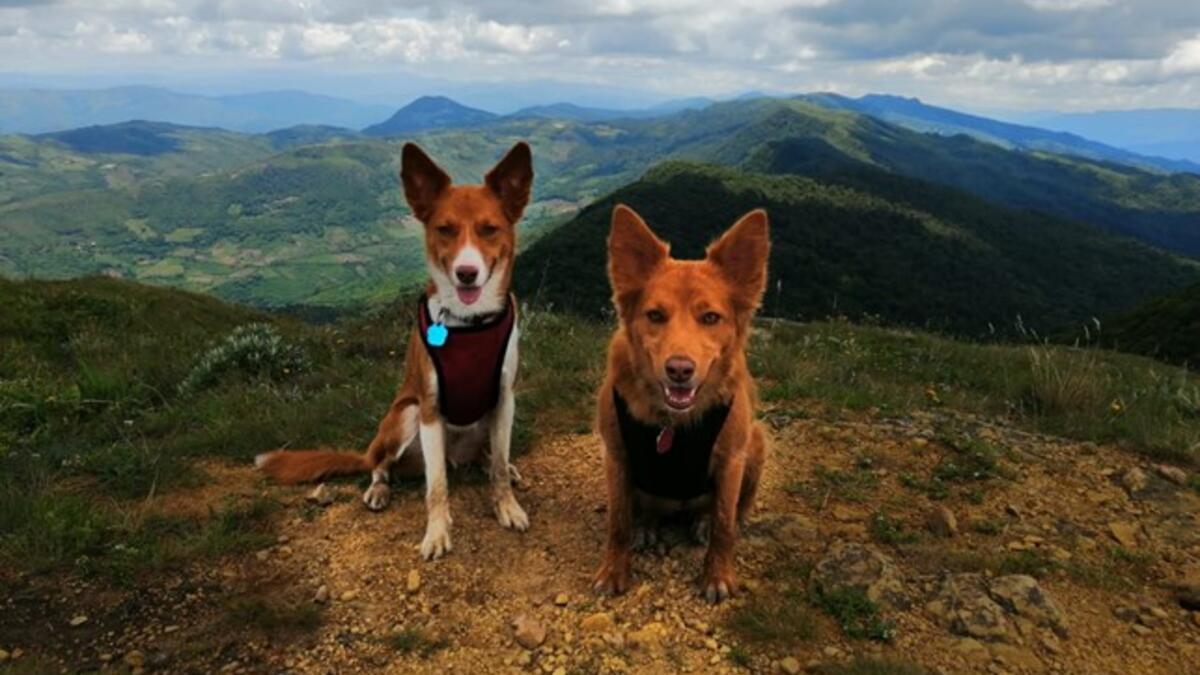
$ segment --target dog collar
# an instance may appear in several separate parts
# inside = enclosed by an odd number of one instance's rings
[[[449,336],[450,331],[445,322],[447,317],[452,317],[465,326],[477,327],[485,326],[502,318],[508,310],[507,300],[505,308],[499,311],[467,317],[461,317],[451,312],[446,307],[442,307],[426,329],[425,340],[430,347],[440,348],[444,346]]]
[[[439,312],[434,322],[429,325],[426,331],[426,341],[429,346],[434,347],[441,347],[445,345],[449,332],[444,322],[445,316],[449,315],[447,309],[442,308]]]

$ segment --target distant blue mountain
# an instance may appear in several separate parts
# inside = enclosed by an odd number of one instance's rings
[[[918,99],[875,94],[852,98],[830,93],[815,93],[796,97],[822,106],[859,112],[895,124],[919,131],[944,135],[964,134],[1008,148],[1073,155],[1095,160],[1113,162],[1161,171],[1200,173],[1200,163],[1141,154],[1069,133],[1010,123],[925,104]]]
[[[96,125],[65,131],[38,135],[37,138],[58,141],[78,152],[89,154],[116,153],[150,156],[159,155],[177,151],[181,147],[181,143],[174,133],[189,128],[183,126],[164,123],[135,120],[112,125],[101,126]]]
[[[214,127],[246,132],[260,132],[302,124],[325,124],[358,128],[379,119],[388,112],[388,108],[299,91],[282,91],[230,96],[205,96],[181,93],[154,87],[133,86],[94,90],[0,89],[0,133],[44,133],[97,125],[109,125],[135,120],[151,120],[189,126]]]
[[[663,114],[667,114],[687,110],[701,109],[713,104],[717,100],[707,97],[691,97],[669,100],[652,106],[646,109]]]
[[[426,96],[416,100],[398,111],[387,121],[364,129],[365,135],[384,136],[438,128],[468,127],[503,119],[523,119],[536,118],[568,120],[589,123],[628,119],[645,119],[666,116],[684,110],[702,108],[711,104],[714,100],[700,97],[667,101],[648,108],[624,109],[593,107],[566,102],[529,106],[503,116],[467,106],[445,96]]]
[[[642,118],[656,114],[643,110],[624,110],[588,107],[581,106],[570,103],[555,103],[544,105],[530,106],[517,111],[508,116],[514,118],[537,118],[560,119],[587,122],[597,122],[627,118]]]
[[[1046,115],[1031,118],[1029,122],[1047,128],[1073,133],[1138,152],[1200,163],[1200,109],[1163,108]]]
[[[477,126],[499,118],[497,114],[463,105],[445,96],[422,96],[397,111],[389,118],[383,122],[366,127],[362,133],[371,136],[391,136],[439,128]]]
[[[570,103],[557,103],[524,108],[508,116],[514,118],[527,118],[534,117],[571,120],[585,122],[596,122],[620,119],[645,119],[669,115],[683,110],[702,108],[712,103],[712,99],[700,98],[668,101],[648,108],[632,109],[612,109],[580,106]]]

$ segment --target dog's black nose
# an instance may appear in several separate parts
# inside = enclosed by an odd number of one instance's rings
[[[692,359],[681,356],[672,356],[667,360],[665,368],[669,379],[674,382],[682,384],[689,382],[693,377],[695,370],[695,363]]]
[[[455,275],[459,282],[463,284],[469,285],[474,283],[478,277],[479,269],[473,266],[460,266],[455,269]]]

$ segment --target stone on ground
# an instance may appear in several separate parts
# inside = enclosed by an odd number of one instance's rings
[[[1143,491],[1147,488],[1149,479],[1146,473],[1141,469],[1137,467],[1132,467],[1121,476],[1120,481],[1121,485],[1132,495]]]
[[[545,626],[536,619],[525,615],[520,615],[513,621],[514,637],[518,644],[529,650],[536,649],[545,641],[547,632]]]
[[[598,612],[585,617],[580,623],[580,630],[585,633],[605,633],[615,629],[615,623],[611,614],[606,612]]]
[[[1185,485],[1188,480],[1188,475],[1186,471],[1177,467],[1166,465],[1157,465],[1155,468],[1156,472],[1163,478],[1177,485]]]
[[[988,580],[982,575],[974,573],[950,575],[944,579],[933,600],[926,605],[926,610],[953,633],[991,642],[1016,643],[1020,636],[1029,634],[1033,626],[1048,628],[1062,638],[1069,637],[1062,609],[1047,594],[1033,577],[1025,575],[1007,575]]]
[[[335,496],[332,490],[322,483],[309,492],[306,498],[309,502],[312,502],[324,507],[332,504],[334,500]]]
[[[1028,619],[1037,625],[1049,628],[1061,637],[1066,637],[1068,633],[1061,609],[1043,590],[1036,579],[1027,575],[1005,575],[991,580],[988,587],[990,594],[1008,613]]]
[[[957,520],[953,512],[948,508],[944,506],[936,506],[927,516],[926,522],[928,530],[937,536],[946,537],[952,537],[957,535],[959,531]]]
[[[1137,531],[1138,533],[1138,525],[1129,522],[1121,521],[1109,522],[1108,528],[1113,539],[1123,547],[1129,549],[1136,548],[1138,544]]]
[[[907,592],[898,569],[893,561],[873,546],[850,542],[838,541],[831,545],[825,556],[815,567],[812,576],[812,582],[818,591],[829,592],[847,588],[860,589],[872,602],[895,607],[905,607],[909,604]]]

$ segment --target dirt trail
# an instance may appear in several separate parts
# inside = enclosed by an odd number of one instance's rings
[[[97,592],[92,584],[33,582],[6,602],[2,649],[62,658],[69,670],[114,669],[186,672],[352,673],[357,672],[774,672],[867,656],[904,659],[941,672],[1185,673],[1200,663],[1200,615],[1181,608],[1166,582],[1200,573],[1200,498],[1156,473],[1155,466],[1116,449],[1033,436],[975,418],[938,415],[893,420],[865,415],[839,419],[771,416],[773,445],[758,510],[739,548],[739,575],[750,587],[733,601],[714,609],[698,599],[694,585],[704,550],[669,532],[667,549],[635,557],[635,588],[623,598],[596,598],[589,582],[601,548],[604,512],[598,438],[588,435],[552,439],[516,461],[529,484],[518,493],[534,524],[524,535],[502,530],[492,516],[486,484],[471,472],[451,473],[454,552],[428,564],[417,559],[425,514],[417,485],[398,490],[389,509],[376,515],[363,508],[355,484],[330,485],[338,500],[322,509],[305,502],[309,488],[264,487],[249,467],[219,468],[221,483],[192,494],[193,505],[226,494],[252,496],[262,491],[285,504],[278,517],[276,546],[128,591]],[[791,579],[782,571],[817,562],[836,540],[868,544],[894,562],[911,603],[884,609],[897,631],[889,644],[847,638],[833,621],[814,607],[810,638],[786,642],[759,642],[728,627],[729,617],[777,596]],[[1022,618],[1009,617],[1016,630],[1005,640],[977,639],[942,621],[928,603],[949,573],[981,571],[985,579],[1050,560],[1039,588],[1061,608],[1067,631],[1062,636]],[[949,484],[947,498],[934,502],[916,486],[951,455],[944,440],[947,426],[1003,450],[1003,477]],[[926,514],[943,504],[956,516],[958,534],[943,539],[925,532]],[[900,530],[896,542],[881,543],[871,518],[880,511]],[[545,640],[532,650],[517,642],[512,622],[523,615],[522,640]],[[1131,492],[1121,484],[1136,466],[1147,480]],[[84,612],[88,622],[72,629],[66,622]],[[261,606],[287,608],[275,618]],[[322,586],[329,598],[313,602]]]

